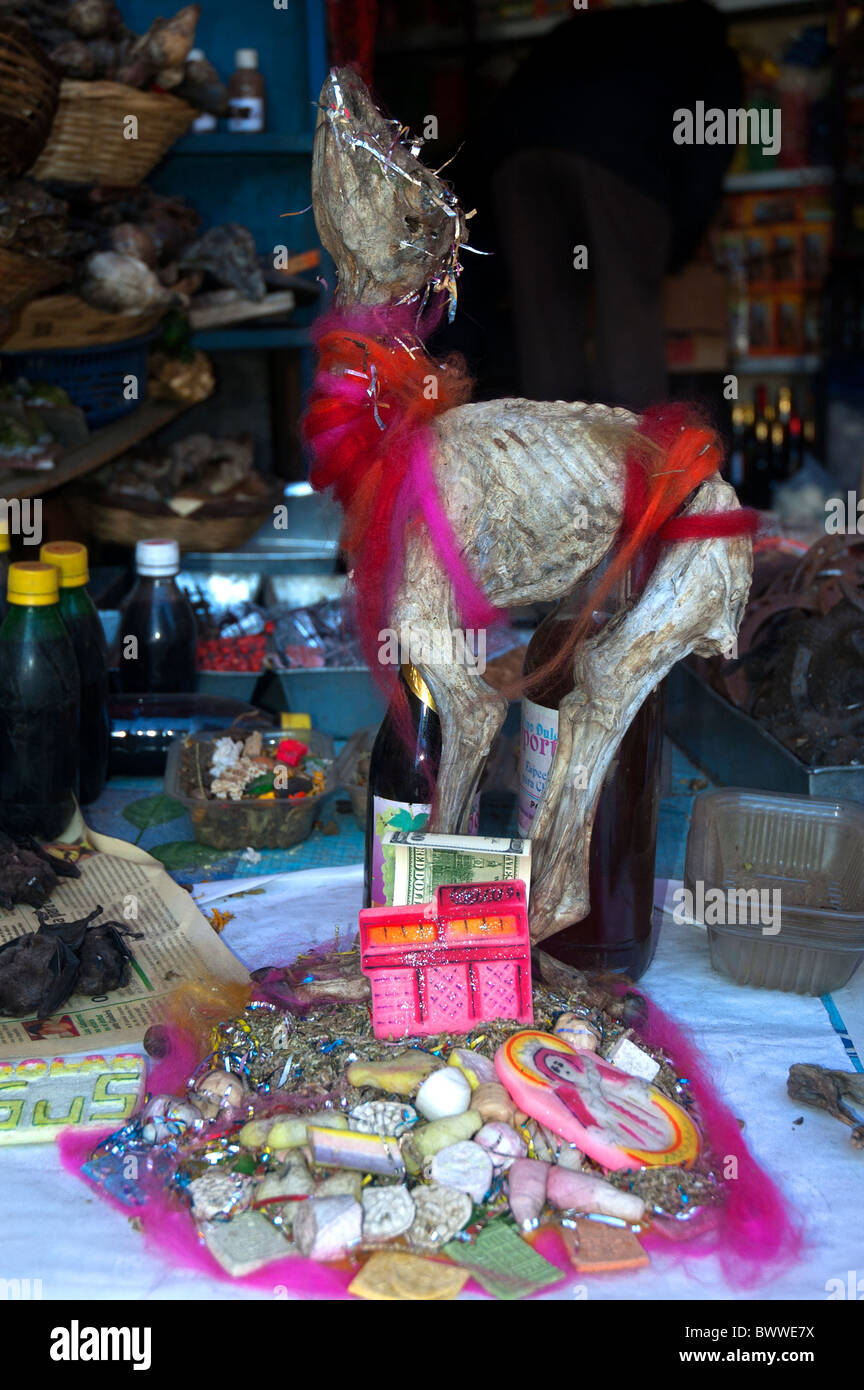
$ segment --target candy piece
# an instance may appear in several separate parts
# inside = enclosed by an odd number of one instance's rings
[[[397,1251],[384,1251],[373,1254],[349,1286],[349,1293],[372,1300],[413,1301],[442,1301],[455,1299],[470,1277],[470,1271],[460,1269],[452,1265]]]
[[[511,1211],[518,1226],[525,1231],[536,1228],[545,1204],[548,1175],[550,1171],[550,1165],[531,1159],[524,1158],[513,1161],[508,1173],[508,1198]]]
[[[348,1130],[348,1118],[341,1112],[330,1110],[302,1116],[285,1115],[250,1121],[239,1131],[238,1142],[245,1148],[254,1149],[266,1147],[276,1151],[285,1151],[302,1147],[307,1141],[307,1132],[310,1125],[319,1125],[331,1129]]]
[[[202,1222],[199,1229],[210,1252],[231,1277],[241,1278],[291,1253],[291,1247],[280,1229],[259,1212],[246,1211],[228,1221]]]
[[[327,1167],[347,1168],[389,1176],[401,1176],[405,1170],[398,1144],[395,1140],[381,1136],[309,1126],[308,1137],[314,1163]]]
[[[554,1035],[559,1036],[575,1050],[584,1050],[592,1052],[596,1052],[602,1038],[600,1031],[597,1027],[586,1019],[570,1012],[561,1015],[556,1022],[553,1029]]]
[[[559,1210],[571,1210],[617,1217],[630,1222],[639,1222],[645,1211],[645,1204],[642,1198],[633,1193],[619,1190],[599,1177],[587,1173],[570,1171],[559,1166],[554,1166],[549,1173],[546,1193],[548,1201]]]
[[[285,739],[280,741],[276,751],[276,760],[288,766],[293,767],[297,766],[306,755],[308,751],[308,745],[293,739]]]
[[[389,1240],[406,1233],[413,1224],[416,1212],[413,1198],[403,1185],[386,1187],[367,1186],[362,1193],[363,1222],[362,1231],[364,1240]]]
[[[468,1079],[460,1070],[446,1066],[432,1073],[421,1085],[416,1097],[416,1108],[428,1121],[435,1121],[464,1113],[471,1103],[472,1091]]]
[[[469,1139],[482,1127],[482,1119],[476,1111],[468,1110],[461,1114],[442,1119],[417,1128],[411,1131],[409,1138],[412,1145],[423,1159],[430,1158],[443,1148],[460,1141]]]
[[[468,1194],[474,1203],[481,1202],[491,1187],[493,1172],[492,1159],[484,1148],[470,1141],[462,1141],[439,1151],[430,1162],[430,1175],[432,1180],[444,1186],[451,1187]]]
[[[646,1052],[627,1038],[623,1037],[617,1040],[606,1058],[612,1064],[630,1075],[639,1077],[649,1083],[653,1081],[660,1069],[660,1064]]]
[[[248,1097],[248,1091],[242,1078],[234,1073],[214,1070],[197,1079],[191,1091],[190,1098],[205,1119],[214,1120],[223,1110],[240,1108]]]
[[[349,1195],[360,1201],[364,1179],[363,1174],[358,1171],[341,1170],[329,1175],[318,1183],[315,1189],[315,1197]]]
[[[416,1212],[414,1221],[407,1234],[411,1245],[421,1249],[438,1250],[455,1236],[470,1220],[473,1203],[468,1195],[455,1189],[434,1184],[415,1189],[412,1195],[415,1203]]]
[[[417,1112],[411,1105],[400,1102],[378,1100],[363,1102],[350,1111],[348,1121],[349,1128],[355,1131],[393,1137],[397,1137],[417,1122]]]
[[[499,1122],[491,1122],[483,1126],[474,1137],[475,1142],[487,1151],[492,1161],[495,1172],[502,1172],[507,1170],[515,1159],[526,1157],[527,1147],[521,1136],[512,1126]]]
[[[507,1124],[512,1124],[515,1113],[515,1107],[506,1089],[498,1080],[488,1082],[482,1082],[472,1092],[471,1107],[481,1115],[484,1123],[497,1121]]]
[[[448,1065],[456,1067],[465,1075],[473,1089],[485,1082],[496,1082],[498,1078],[494,1063],[483,1055],[471,1049],[456,1048],[451,1051],[448,1060]]]
[[[418,1049],[412,1049],[399,1054],[389,1062],[354,1062],[347,1068],[346,1079],[349,1085],[359,1088],[370,1086],[389,1093],[410,1096],[427,1076],[441,1066],[440,1059]]]
[[[687,1165],[699,1155],[700,1135],[686,1111],[646,1082],[626,1074],[585,1049],[573,1050],[562,1038],[529,1029],[512,1035],[497,1051],[495,1061],[499,1076],[518,1105],[553,1131],[573,1143],[596,1162],[611,1170],[642,1166]]]
[[[629,1227],[612,1226],[587,1219],[577,1219],[575,1230],[562,1227],[561,1234],[572,1263],[577,1270],[584,1273],[627,1270],[647,1266],[650,1262],[650,1257]]]
[[[253,1179],[247,1175],[216,1169],[191,1180],[186,1188],[192,1204],[192,1213],[196,1220],[226,1219],[249,1206],[254,1188]]]
[[[302,1203],[293,1221],[293,1235],[295,1243],[301,1254],[320,1261],[340,1259],[362,1239],[362,1206],[349,1194],[329,1197],[313,1197]]]

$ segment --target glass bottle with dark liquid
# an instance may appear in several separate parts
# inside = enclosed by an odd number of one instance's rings
[[[70,637],[78,664],[81,686],[79,801],[87,806],[98,798],[107,779],[110,735],[108,716],[108,662],[107,647],[101,621],[86,587],[89,577],[87,548],[80,543],[59,541],[44,544],[39,551],[41,560],[57,567],[59,579],[59,610]]]
[[[192,604],[174,580],[180,564],[178,543],[168,540],[138,541],[136,548],[137,583],[124,607],[119,632],[119,683],[124,692],[174,693],[194,690],[196,678],[197,627]]]
[[[369,772],[365,856],[364,907],[383,905],[385,866],[380,836],[388,830],[423,830],[427,825],[440,766],[442,741],[440,720],[430,691],[414,666],[406,663],[400,668],[400,680],[407,703],[408,729],[413,732],[408,742],[392,704],[379,728],[371,754]]]
[[[542,941],[542,950],[575,969],[603,969],[625,974],[632,980],[638,979],[651,962],[656,946],[653,912],[654,874],[658,813],[659,778],[663,733],[663,686],[646,699],[627,731],[606,776],[596,810],[589,855],[589,915]],[[573,688],[572,670],[565,667],[562,673],[529,690],[530,698],[523,698],[520,762],[519,833],[527,837],[556,751],[559,703]],[[583,594],[565,600],[536,630],[526,654],[524,673],[528,677],[559,650],[581,609]],[[607,611],[594,615],[598,629],[611,614]]]
[[[48,842],[61,835],[75,814],[79,761],[79,675],[73,647],[58,609],[58,574],[54,566],[33,561],[10,565],[8,591],[9,611],[0,628],[0,827],[12,835],[30,834]]]

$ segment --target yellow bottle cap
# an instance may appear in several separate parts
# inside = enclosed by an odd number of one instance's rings
[[[311,729],[311,721],[310,716],[306,713],[298,713],[286,711],[280,711],[280,727],[283,729]]]
[[[0,553],[4,553],[10,551],[10,538],[8,532],[4,527],[0,526]]]
[[[24,606],[47,606],[58,602],[58,572],[54,565],[40,562],[20,562],[10,565],[9,572],[7,598],[9,603]]]
[[[59,587],[64,588],[78,587],[87,584],[89,576],[87,547],[82,544],[73,542],[58,541],[43,544],[40,548],[40,561],[53,565],[59,572]]]

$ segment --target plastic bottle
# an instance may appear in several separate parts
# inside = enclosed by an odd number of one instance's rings
[[[58,599],[58,572],[54,566],[36,561],[11,564],[7,592],[9,609],[0,629],[0,828],[12,834],[30,834],[50,842],[62,834],[75,813],[79,762],[79,674],[73,646],[60,613]]]
[[[543,940],[543,949],[573,969],[601,969],[624,973],[634,981],[647,969],[656,948],[653,908],[654,874],[663,725],[663,686],[647,698],[626,732],[604,782],[597,805],[589,854],[589,883],[590,909],[587,917]],[[523,698],[520,761],[519,834],[528,836],[556,752],[559,704],[575,685],[570,667],[557,676],[529,689],[531,698]],[[582,588],[550,614],[536,630],[525,657],[526,677],[555,655],[581,611],[586,592]],[[618,604],[611,595],[609,606],[594,615],[598,631]]]
[[[197,625],[191,604],[174,579],[181,565],[177,541],[153,539],[138,542],[136,546],[137,583],[125,605],[119,629],[119,684],[124,691],[139,693],[174,693],[194,690],[196,673]]]
[[[10,564],[10,538],[5,526],[0,525],[0,624],[4,619],[7,612],[6,594],[8,583],[8,572]]]
[[[238,49],[235,54],[236,69],[229,82],[229,107],[228,130],[234,132],[250,133],[263,131],[265,126],[265,82],[258,69],[258,52],[254,49]]]
[[[85,546],[75,542],[52,542],[42,545],[39,559],[56,567],[59,575],[59,609],[72,642],[78,664],[81,690],[79,799],[82,805],[87,805],[98,799],[107,778],[110,734],[107,705],[109,684],[107,645],[99,616],[86,587],[89,579],[88,554]]]

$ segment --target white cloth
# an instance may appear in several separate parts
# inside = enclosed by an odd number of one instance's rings
[[[820,999],[738,987],[710,970],[705,934],[665,918],[656,959],[641,984],[663,1009],[690,1028],[709,1063],[718,1089],[745,1126],[747,1140],[756,1157],[775,1178],[806,1222],[807,1253],[797,1266],[744,1293],[727,1287],[713,1258],[691,1263],[687,1269],[655,1256],[650,1267],[631,1274],[579,1277],[591,1299],[640,1299],[713,1300],[723,1298],[825,1300],[828,1280],[847,1281],[849,1270],[864,1274],[864,1228],[861,1221],[864,1157],[849,1144],[849,1129],[821,1112],[798,1107],[786,1094],[786,1073],[793,1062],[813,1062],[839,1069],[850,1069],[843,1043]],[[126,1218],[98,1198],[85,1184],[62,1170],[52,1145],[0,1149],[0,1278],[41,1279],[43,1298],[258,1298],[266,1295],[175,1268],[166,1257],[150,1249]],[[222,937],[250,969],[290,960],[304,944],[355,933],[362,888],[362,869],[353,866],[202,885],[194,894],[200,905],[216,902],[235,914]],[[860,1053],[864,1057],[864,970],[833,998]],[[572,1286],[560,1285],[545,1296],[572,1300]],[[262,894],[228,897],[260,886]],[[657,887],[662,902],[666,884]]]

